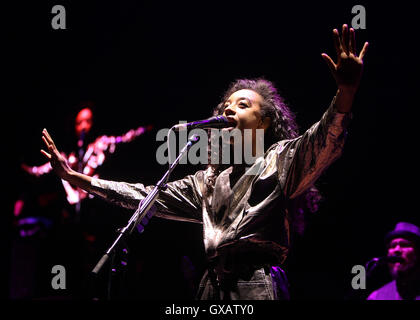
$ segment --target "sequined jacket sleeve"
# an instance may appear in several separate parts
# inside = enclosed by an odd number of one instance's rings
[[[180,180],[168,183],[166,190],[160,192],[159,196],[155,203],[156,215],[168,219],[201,223],[202,209],[202,189],[201,181],[203,181],[203,172],[199,170],[196,174],[188,176]],[[139,202],[146,197],[149,192],[151,192],[154,186],[145,186],[140,183],[133,184],[131,183],[111,181],[93,178],[91,183],[92,189],[92,193],[108,201],[125,208],[134,210],[138,208]]]
[[[346,128],[351,118],[350,113],[339,113],[335,107],[335,96],[329,107],[320,120],[307,130],[304,134],[297,138],[290,140],[284,140],[279,142],[276,148],[277,154],[277,165],[279,180],[286,197],[293,199],[301,194],[314,184],[316,180],[331,163],[341,156],[346,136]]]

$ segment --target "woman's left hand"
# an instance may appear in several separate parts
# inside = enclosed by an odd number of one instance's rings
[[[334,62],[327,54],[323,53],[322,56],[328,65],[340,91],[344,91],[351,94],[355,94],[358,88],[361,79],[363,68],[363,58],[367,51],[368,46],[368,42],[365,43],[359,55],[356,54],[356,49],[355,32],[353,28],[349,28],[345,23],[342,28],[342,33],[341,38],[337,29],[333,29],[333,35],[334,43],[337,55],[337,63]]]

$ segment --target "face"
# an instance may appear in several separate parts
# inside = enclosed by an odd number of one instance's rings
[[[75,121],[75,132],[79,138],[81,134],[84,129],[86,135],[91,129],[92,125],[92,111],[88,108],[83,108],[78,114]]]
[[[241,149],[244,153],[244,144],[251,144],[251,152],[254,157],[257,153],[257,142],[256,144],[257,137],[256,130],[259,129],[266,130],[270,125],[270,118],[261,119],[261,107],[263,100],[260,94],[252,90],[243,89],[235,92],[226,100],[224,106],[225,108],[223,114],[234,126],[228,129],[222,129],[225,130],[231,130],[236,129],[240,131],[242,135],[242,142]],[[244,130],[251,130],[251,135],[244,135]],[[232,136],[229,143],[234,146],[235,140]],[[247,140],[251,138],[251,141]],[[262,149],[258,151],[262,152]]]
[[[400,275],[405,272],[412,270],[416,266],[418,259],[414,242],[404,238],[394,238],[390,243],[388,247],[388,256],[398,256],[405,260],[403,262],[389,263],[390,272],[394,276]]]
[[[269,118],[262,119],[261,114],[261,105],[264,99],[257,92],[247,89],[243,89],[233,93],[224,104],[225,108],[223,114],[227,119],[235,125],[234,128],[239,129],[243,133],[244,129],[252,129],[253,145],[255,145],[255,129],[267,129],[271,123]]]

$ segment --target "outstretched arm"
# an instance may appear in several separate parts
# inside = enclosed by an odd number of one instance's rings
[[[41,150],[41,153],[45,155],[50,162],[53,169],[60,178],[88,192],[99,196],[122,207],[130,209],[136,209],[139,203],[153,188],[153,186],[145,186],[141,184],[135,184],[98,179],[77,172],[70,168],[66,160],[57,149],[54,142],[45,128],[42,133],[42,138],[47,147],[48,152]],[[201,199],[203,180],[203,173],[200,171],[193,176],[188,176],[180,180],[168,183],[166,190],[160,192],[159,198],[157,202],[158,214],[164,218],[186,221],[200,222],[201,218]]]
[[[41,152],[49,161],[53,169],[60,178],[67,181],[73,185],[85,190],[85,191],[90,192],[92,191],[91,183],[92,177],[77,172],[70,167],[66,159],[57,149],[53,140],[45,128],[42,133],[42,138],[48,150],[48,152],[41,150]]]
[[[335,103],[338,111],[341,112],[346,113],[351,111],[353,100],[359,86],[363,69],[363,58],[367,51],[368,45],[366,41],[360,53],[357,57],[355,34],[354,28],[349,28],[345,23],[342,28],[342,33],[341,38],[337,29],[333,29],[333,36],[337,57],[337,63],[334,62],[327,54],[323,53],[322,56],[329,67],[338,87]]]
[[[346,134],[346,128],[350,120],[350,112],[355,94],[360,82],[363,66],[363,58],[369,44],[365,43],[358,57],[356,54],[354,30],[349,28],[344,24],[341,38],[335,28],[333,32],[334,42],[337,54],[337,64],[328,55],[322,54],[329,67],[338,87],[337,93],[329,107],[321,119],[298,138],[291,140],[285,140],[279,144],[277,164],[281,164],[278,170],[280,183],[287,197],[294,198],[302,194],[314,183],[333,161],[339,158],[343,150]]]

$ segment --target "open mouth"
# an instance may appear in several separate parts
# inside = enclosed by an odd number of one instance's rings
[[[396,262],[391,263],[392,268],[395,269],[399,269],[404,267],[405,265],[405,261],[401,261],[401,262],[398,261]]]
[[[227,116],[226,118],[231,126],[231,127],[235,127],[237,126],[237,122],[233,116]]]

